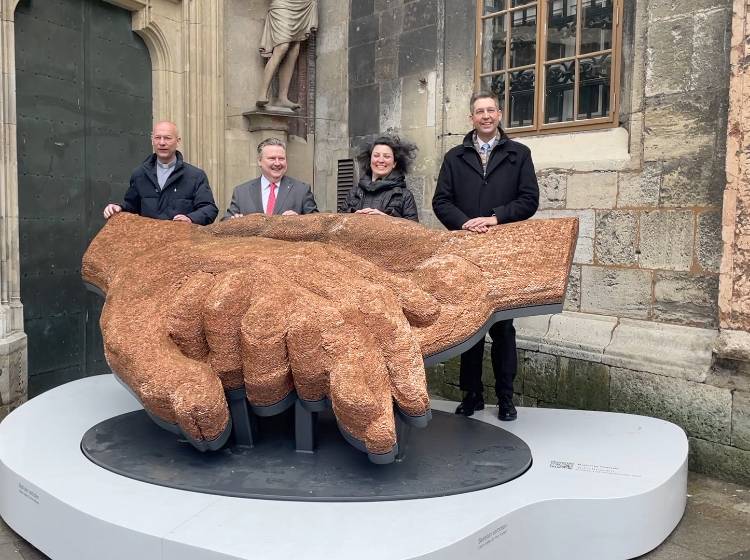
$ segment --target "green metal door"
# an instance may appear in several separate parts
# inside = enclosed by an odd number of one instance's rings
[[[131,13],[100,0],[21,0],[15,14],[21,293],[28,344],[29,396],[33,396],[47,389],[73,379],[106,372],[99,327],[100,300],[84,290],[80,275],[81,256],[91,239],[103,225],[102,209],[108,202],[122,200],[132,169],[150,153],[149,133],[152,119],[151,69],[148,51],[141,39],[131,31]]]

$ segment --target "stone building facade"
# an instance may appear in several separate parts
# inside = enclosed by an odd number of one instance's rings
[[[621,0],[621,63],[618,74],[619,99],[616,127],[518,138],[532,148],[541,189],[539,217],[578,216],[580,234],[563,315],[517,320],[521,361],[516,390],[520,404],[620,411],[658,416],[680,424],[691,439],[691,467],[748,483],[750,479],[750,292],[747,277],[749,184],[746,151],[750,123],[745,112],[749,23],[746,0]],[[185,158],[207,170],[220,207],[227,204],[233,186],[258,173],[253,146],[266,135],[281,135],[289,140],[290,174],[311,182],[322,210],[335,211],[341,163],[351,160],[363,142],[379,132],[396,132],[419,144],[420,155],[409,180],[426,226],[440,227],[429,206],[443,154],[469,129],[467,101],[475,85],[476,0],[319,0],[320,28],[306,54],[308,111],[303,128],[275,116],[253,109],[263,65],[257,51],[268,0],[107,0],[132,14],[132,29],[143,38],[152,59],[153,119],[170,118],[181,127]],[[14,36],[15,0],[0,0],[0,413],[1,417],[25,399],[27,359],[20,290]],[[433,394],[459,398],[455,360],[429,371]]]
[[[517,400],[524,405],[619,411],[661,417],[683,426],[691,441],[691,468],[746,482],[750,481],[750,395],[745,208],[747,185],[744,131],[749,127],[742,109],[746,79],[746,2],[737,0],[623,0],[618,125],[598,130],[518,137],[531,148],[542,193],[537,217],[578,216],[580,233],[563,314],[517,320],[520,369],[516,384]],[[379,132],[393,131],[414,141],[421,147],[416,170],[410,178],[423,223],[439,228],[430,204],[442,156],[469,128],[467,102],[475,83],[476,3],[463,0],[350,0],[348,13],[337,2],[322,0],[319,61],[329,68],[318,80],[318,117],[325,119],[348,114],[348,131],[341,126],[325,140],[327,153],[352,158],[361,143]],[[456,360],[429,371],[432,394],[460,399]],[[492,374],[487,362],[487,394],[492,393]],[[330,178],[327,185],[329,206],[333,200]]]
[[[130,29],[144,42],[150,56],[152,91],[152,111],[145,121],[166,119],[176,122],[182,137],[181,149],[186,159],[207,172],[218,206],[227,208],[234,186],[258,175],[255,148],[264,137],[272,135],[289,141],[290,174],[309,182],[313,181],[314,126],[310,126],[304,114],[314,110],[314,92],[307,85],[293,88],[305,98],[302,117],[285,118],[257,111],[255,105],[263,68],[257,46],[270,0],[53,0],[59,4],[101,4],[129,15]],[[19,5],[33,16],[37,3],[30,0],[0,0],[0,197],[0,419],[27,398],[28,382],[28,338],[25,332],[19,251],[19,194],[16,94],[16,31],[15,18]],[[305,46],[298,65],[301,74],[314,75],[314,43]],[[42,389],[89,372],[69,372],[67,379],[47,380]],[[49,145],[63,144],[50,126],[49,135],[42,140]],[[61,106],[76,107],[76,101],[57,100]],[[125,108],[111,105],[105,111],[120,112]],[[101,208],[90,208],[89,212],[101,217]],[[99,30],[112,23],[101,20]],[[117,177],[118,184],[126,181],[128,177]],[[61,96],[62,92],[51,92],[50,97]],[[304,119],[305,127],[292,121]],[[65,189],[64,180],[54,188]]]

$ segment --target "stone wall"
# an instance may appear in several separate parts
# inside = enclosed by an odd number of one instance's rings
[[[624,0],[624,12],[619,127],[607,130],[518,138],[532,148],[541,190],[541,207],[536,217],[579,216],[581,228],[563,315],[517,320],[521,369],[516,384],[519,402],[533,406],[557,406],[639,413],[668,419],[684,427],[691,440],[691,467],[750,482],[749,410],[750,368],[735,357],[743,340],[725,338],[719,328],[719,277],[722,254],[722,202],[724,201],[732,0]],[[475,3],[462,0],[350,0],[349,38],[336,53],[348,63],[349,77],[338,93],[348,99],[350,156],[361,143],[379,132],[393,131],[416,141],[421,149],[416,171],[410,179],[424,224],[439,227],[429,207],[442,155],[469,129],[467,101],[474,84]],[[456,360],[430,371],[430,388],[435,394],[458,399]],[[735,274],[735,286],[745,278],[743,269]],[[488,368],[486,382],[491,393],[492,375]]]

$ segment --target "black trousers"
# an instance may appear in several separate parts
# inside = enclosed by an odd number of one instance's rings
[[[516,334],[512,319],[497,322],[488,330],[492,340],[491,349],[491,358],[495,379],[495,391],[497,396],[505,395],[513,397],[513,383],[517,370]],[[485,342],[483,338],[474,346],[461,355],[460,370],[460,390],[483,393],[482,376],[482,366]]]

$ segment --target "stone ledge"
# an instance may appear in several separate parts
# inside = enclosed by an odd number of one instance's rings
[[[603,352],[611,341],[612,333],[618,323],[616,317],[594,315],[575,312],[565,312],[551,317],[548,331],[540,343],[540,351],[560,356],[596,362],[602,362]]]
[[[525,136],[514,139],[531,149],[536,171],[547,169],[564,169],[580,171],[606,171],[627,169],[631,164],[631,156],[629,152],[629,133],[625,128],[618,127],[608,129],[576,132],[564,134],[552,134],[536,136]]]
[[[699,382],[705,382],[712,365],[712,351],[717,335],[716,330],[643,321],[576,312],[564,312],[558,315],[517,319],[515,323],[519,348],[531,351],[539,351],[561,356],[598,362],[613,366]]]
[[[605,350],[602,362],[609,365],[685,379],[697,382],[704,382],[711,367],[713,344],[718,332],[711,329],[703,329],[627,319],[621,319],[613,334],[612,341]]]
[[[689,437],[689,469],[742,484],[750,485],[750,451],[746,451],[725,445],[711,442],[701,439]]]
[[[715,342],[714,351],[719,358],[750,362],[750,333],[743,331],[725,329],[721,329]]]

